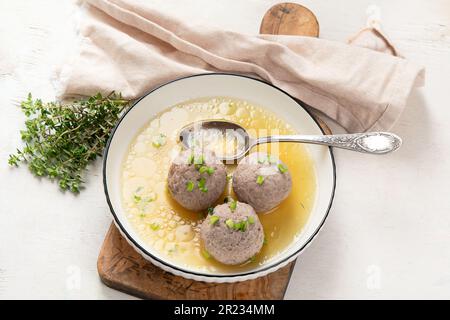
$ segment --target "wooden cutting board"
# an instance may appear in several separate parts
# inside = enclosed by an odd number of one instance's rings
[[[166,272],[147,261],[131,247],[112,223],[106,236],[99,254],[97,266],[100,278],[107,286],[144,299],[214,299],[218,300],[245,299],[283,299],[295,262],[291,263],[275,272],[260,278],[243,282],[231,283],[208,283],[189,280]],[[261,33],[272,34],[291,34],[311,36],[318,36],[318,24],[313,14],[307,9],[299,5],[288,3],[283,3],[273,6],[264,16],[261,26]],[[331,134],[330,129],[318,118],[319,123],[327,134]]]

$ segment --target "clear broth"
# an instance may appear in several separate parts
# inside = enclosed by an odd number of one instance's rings
[[[122,194],[125,212],[130,223],[142,239],[160,255],[177,265],[209,272],[238,272],[254,268],[288,248],[304,227],[314,204],[316,187],[315,168],[306,148],[303,144],[287,143],[275,143],[257,146],[252,152],[266,152],[277,155],[288,166],[293,182],[292,191],[288,198],[272,211],[259,215],[265,234],[266,240],[262,250],[253,261],[237,266],[224,265],[205,255],[199,233],[199,226],[207,214],[203,212],[192,212],[181,207],[172,199],[167,189],[167,175],[171,161],[181,149],[177,141],[177,134],[182,127],[195,121],[209,119],[225,119],[239,123],[254,136],[262,136],[272,134],[296,134],[290,125],[268,110],[241,100],[224,97],[216,97],[189,101],[172,107],[156,116],[140,132],[131,144],[124,160],[122,172]],[[235,197],[232,191],[232,182],[229,178],[226,190],[217,203],[223,203],[223,199],[227,196]],[[227,165],[227,172],[232,176],[235,166]],[[155,137],[160,137],[160,133],[166,136],[163,140],[157,140],[155,145]],[[156,146],[163,141],[161,146]]]

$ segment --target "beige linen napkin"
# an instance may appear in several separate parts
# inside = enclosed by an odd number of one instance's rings
[[[253,36],[211,28],[203,25],[199,26],[175,19],[160,12],[150,4],[131,0],[87,0],[86,11],[79,27],[81,39],[78,51],[63,65],[58,74],[62,96],[77,95],[89,95],[99,92],[121,91],[126,98],[137,98],[155,86],[178,77],[201,73],[218,71],[248,74],[259,77],[274,84],[335,120],[349,131],[389,130],[402,111],[412,88],[422,77],[423,69],[404,59],[360,47],[315,38],[291,36]]]

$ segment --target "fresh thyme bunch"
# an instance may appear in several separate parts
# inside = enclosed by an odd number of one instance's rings
[[[121,112],[129,105],[129,101],[122,98],[120,94],[111,93],[104,98],[100,93],[87,99],[67,104],[56,102],[43,103],[39,98],[34,100],[29,93],[27,100],[21,102],[21,108],[27,118],[25,122],[26,129],[21,131],[21,138],[25,144],[24,148],[9,156],[8,163],[12,166],[18,166],[21,161],[27,163],[31,172],[40,177],[46,177],[57,180],[61,189],[78,193],[84,181],[83,174],[88,164],[101,155],[111,131],[120,116]]]

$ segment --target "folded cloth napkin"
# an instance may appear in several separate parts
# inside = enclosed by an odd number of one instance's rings
[[[99,92],[121,91],[126,98],[137,98],[156,86],[178,77],[201,73],[218,71],[253,75],[272,83],[338,122],[350,132],[360,132],[370,130],[389,130],[400,115],[412,88],[422,77],[423,69],[407,60],[361,47],[309,37],[292,36],[248,35],[211,28],[203,25],[197,26],[164,14],[150,4],[131,0],[86,0],[85,14],[79,27],[81,41],[78,50],[58,71],[60,96],[89,95]]]

